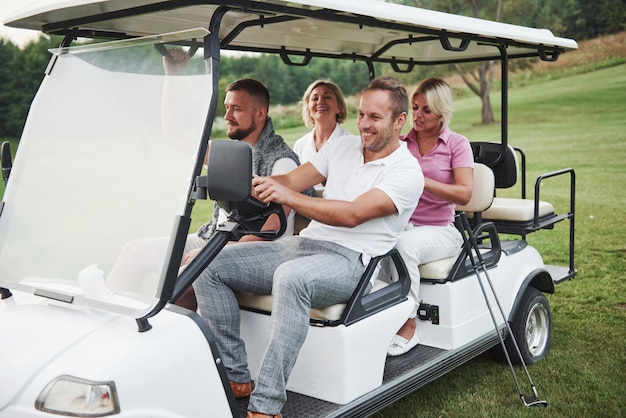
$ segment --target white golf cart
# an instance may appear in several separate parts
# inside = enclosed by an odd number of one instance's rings
[[[210,331],[197,313],[172,305],[228,241],[255,231],[258,220],[280,210],[250,200],[251,159],[249,146],[236,141],[211,141],[207,175],[201,175],[216,112],[220,55],[225,50],[278,54],[287,65],[305,65],[315,56],[364,62],[374,77],[374,63],[387,63],[399,71],[409,71],[416,65],[498,60],[502,69],[502,142],[473,144],[476,160],[474,197],[467,207],[459,208],[458,225],[467,241],[457,257],[423,265],[418,331],[421,344],[403,357],[386,357],[387,344],[408,315],[408,277],[397,252],[372,260],[355,294],[346,304],[312,312],[310,330],[288,384],[288,400],[281,414],[286,417],[368,416],[487,350],[508,346],[513,350],[501,351],[513,363],[531,364],[545,357],[551,341],[551,311],[544,293],[554,292],[554,283],[574,277],[574,170],[554,171],[537,180],[533,199],[526,199],[523,153],[507,144],[507,79],[509,58],[537,57],[549,61],[578,46],[573,40],[555,37],[548,31],[497,23],[375,1],[283,0],[58,0],[36,4],[12,16],[6,24],[65,36],[61,46],[54,51],[44,79],[32,105],[14,162],[6,146],[1,157],[7,185],[0,209],[0,355],[5,361],[0,378],[0,417],[36,416],[236,417],[245,415],[247,401],[234,398]],[[194,202],[207,195],[230,210],[230,218],[189,267],[178,275]],[[240,294],[242,326],[252,375],[257,374],[268,328],[272,298]],[[561,221],[570,222],[569,266],[545,266],[539,253],[525,242],[525,235]],[[542,180],[561,175],[570,177],[570,207],[562,214],[538,198]],[[194,57],[183,76],[164,76],[161,57],[172,47],[186,48]],[[521,199],[493,198],[496,188],[506,187],[523,182]],[[524,366],[533,393],[525,395],[515,379],[524,405],[544,405]],[[377,267],[391,259],[392,270]],[[73,42],[78,39],[94,39],[100,43]],[[516,239],[499,240],[503,231]]]

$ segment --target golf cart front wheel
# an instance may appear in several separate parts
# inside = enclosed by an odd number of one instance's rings
[[[552,334],[552,321],[551,312],[548,300],[542,292],[532,287],[528,287],[524,293],[510,325],[513,336],[509,335],[504,341],[511,360],[513,364],[522,364],[512,340],[514,336],[525,364],[534,364],[546,357],[550,345]],[[506,357],[500,345],[492,349],[492,356],[496,361],[506,362]]]

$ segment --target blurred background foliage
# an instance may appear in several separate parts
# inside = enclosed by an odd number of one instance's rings
[[[555,35],[571,38],[579,41],[622,31],[626,25],[626,0],[599,0],[592,2],[582,0],[396,0],[397,3],[434,10],[535,27],[550,28]],[[368,70],[365,64],[345,60],[314,59],[305,67],[284,66],[279,56],[265,55],[254,56],[222,56],[220,66],[220,91],[221,95],[229,82],[242,77],[252,77],[263,81],[270,90],[273,106],[291,106],[277,123],[277,128],[288,127],[301,123],[298,111],[293,109],[293,105],[297,104],[309,83],[318,78],[330,78],[339,84],[347,97],[361,91],[368,82]],[[50,56],[49,49],[58,47],[62,39],[42,35],[39,39],[20,48],[8,41],[0,39],[0,101],[0,139],[18,139],[21,135],[30,104],[44,75]],[[480,84],[475,78],[490,76],[475,67],[444,67],[420,67],[408,74],[397,74],[400,81],[407,86],[416,85],[420,80],[433,75],[442,76],[461,73],[466,75],[465,82],[472,91],[480,96],[469,83]],[[392,74],[393,70],[388,65],[375,65],[376,75]],[[523,60],[516,60],[512,65],[520,68],[529,64]],[[218,113],[223,115],[222,100],[220,95]],[[482,124],[494,122],[483,119]],[[71,118],[71,108],[67,115]]]

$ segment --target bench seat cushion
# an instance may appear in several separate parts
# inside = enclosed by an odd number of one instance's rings
[[[247,292],[234,291],[240,307],[248,308],[254,310],[268,313],[272,311],[272,295],[259,295]],[[320,309],[311,309],[311,318],[322,320],[339,320],[345,308],[346,304],[336,304]],[[387,286],[388,284],[377,279],[374,284],[372,292]]]
[[[420,278],[436,279],[446,279],[450,273],[458,257],[458,253],[456,255],[446,258],[438,260],[423,264],[419,265]]]
[[[525,222],[533,220],[534,214],[534,201],[529,199],[511,198],[507,198],[495,197],[491,207],[482,213],[483,220],[501,220],[521,222]],[[539,218],[549,215],[554,214],[554,208],[552,204],[544,201],[539,201]]]

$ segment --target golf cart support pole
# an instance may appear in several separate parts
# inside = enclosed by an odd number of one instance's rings
[[[466,214],[464,212],[455,217],[455,224],[461,233],[463,240],[464,249],[470,260],[486,302],[489,312],[513,377],[520,397],[525,406],[540,406],[547,407],[547,401],[539,399],[537,390],[532,380],[517,343],[496,293],[488,273],[486,265],[480,251],[477,241]],[[498,325],[481,278],[478,264],[479,264],[488,283],[503,319],[509,335],[510,336],[526,375],[534,395],[528,397],[524,396],[515,371],[504,340],[498,328]],[[480,263],[477,263],[472,250],[475,252]]]

